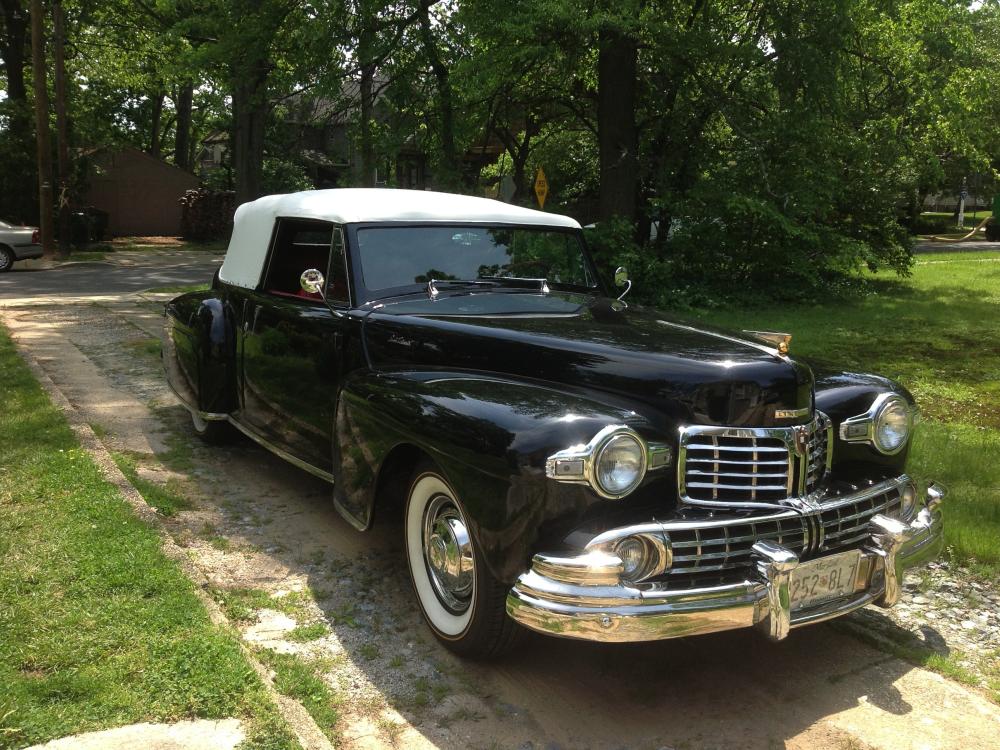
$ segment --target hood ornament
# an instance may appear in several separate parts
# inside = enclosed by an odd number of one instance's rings
[[[763,331],[743,330],[743,333],[773,346],[777,349],[778,353],[782,355],[787,355],[792,335],[787,333]]]

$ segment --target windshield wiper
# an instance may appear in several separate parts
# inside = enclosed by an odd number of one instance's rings
[[[427,292],[430,297],[436,297],[439,293],[438,286],[442,285],[461,286],[459,287],[470,286],[474,287],[483,286],[494,287],[500,285],[492,280],[463,280],[451,279],[441,280],[432,278],[427,281]]]
[[[432,299],[439,294],[438,286],[445,285],[463,287],[491,287],[512,286],[511,282],[533,282],[539,284],[539,289],[543,294],[547,294],[551,291],[545,278],[507,277],[481,277],[475,280],[463,280],[449,279],[445,280],[431,279],[427,281],[427,293]]]
[[[498,283],[509,282],[533,282],[539,284],[539,290],[544,294],[548,294],[550,289],[546,278],[522,277],[507,276],[503,277],[493,276],[480,278]]]

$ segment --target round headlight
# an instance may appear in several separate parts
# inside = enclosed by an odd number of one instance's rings
[[[599,489],[608,495],[617,497],[626,494],[635,488],[641,480],[644,474],[646,457],[644,448],[637,438],[629,434],[620,434],[611,438],[600,450],[596,459],[594,476]]]
[[[909,437],[911,426],[911,416],[909,407],[905,401],[898,397],[890,397],[882,406],[876,418],[874,428],[874,438],[876,447],[883,453],[890,454],[900,451]]]

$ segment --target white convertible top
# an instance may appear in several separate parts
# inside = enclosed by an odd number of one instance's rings
[[[263,197],[239,206],[235,214],[233,233],[219,278],[226,283],[249,288],[257,286],[266,256],[275,219],[279,217],[315,219],[341,224],[364,222],[467,222],[542,226],[580,229],[579,223],[572,218],[511,205],[491,199],[437,192],[398,189],[359,188],[318,190]]]

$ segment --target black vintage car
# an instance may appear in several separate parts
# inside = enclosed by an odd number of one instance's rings
[[[601,641],[643,641],[755,626],[772,639],[783,639],[792,627],[823,621],[872,603],[890,607],[899,599],[903,571],[936,555],[942,544],[941,490],[933,485],[920,495],[904,469],[917,410],[906,389],[878,375],[814,372],[789,356],[785,335],[720,331],[684,323],[611,294],[595,271],[576,220],[472,197],[399,190],[327,190],[264,198],[239,207],[227,256],[210,291],[182,295],[167,304],[164,355],[167,377],[204,439],[219,440],[234,427],[273,452],[333,484],[333,505],[361,531],[396,513],[417,601],[434,635],[458,653],[482,656],[501,652],[524,626],[547,634]]]

